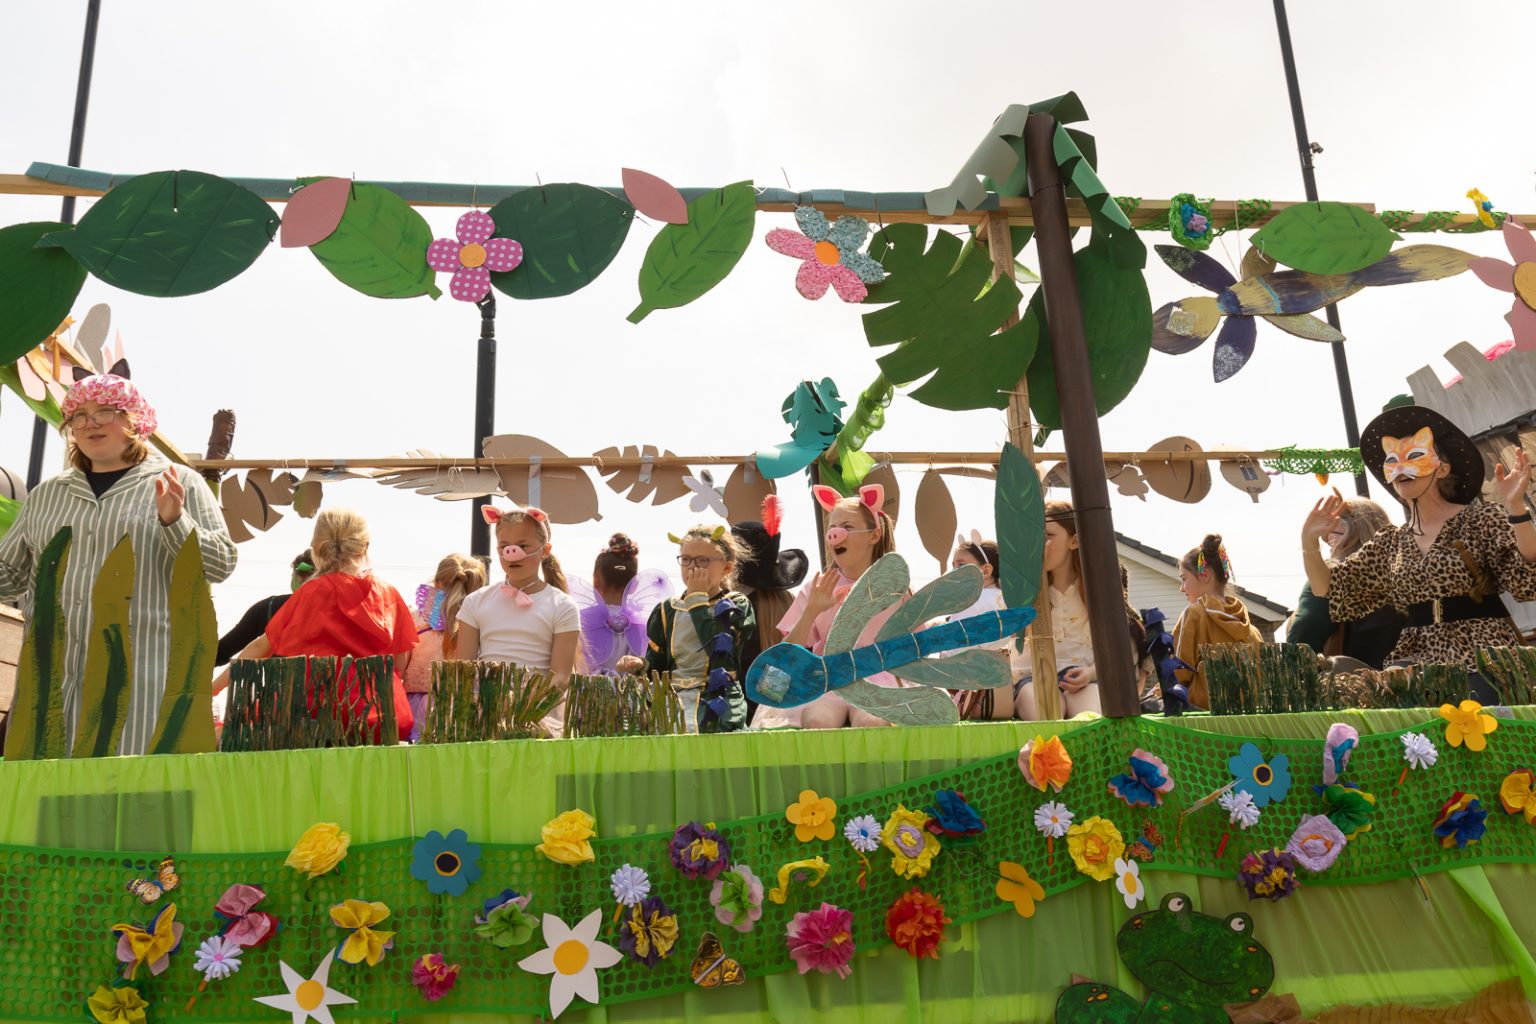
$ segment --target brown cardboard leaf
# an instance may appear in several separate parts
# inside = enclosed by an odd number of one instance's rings
[[[246,486],[257,488],[264,500],[271,506],[287,506],[292,504],[294,492],[298,479],[286,471],[274,476],[271,469],[250,470],[246,476]]]
[[[1223,479],[1239,490],[1249,495],[1254,503],[1258,503],[1258,495],[1270,488],[1270,478],[1260,465],[1253,461],[1246,460],[1223,460],[1218,467]]]
[[[687,496],[691,493],[684,479],[688,474],[686,466],[661,466],[651,465],[648,474],[643,466],[598,467],[599,475],[605,477],[607,485],[617,493],[624,495],[631,501],[639,503],[650,497],[652,505],[661,505]],[[622,457],[633,458],[663,455],[671,458],[674,454],[669,450],[660,453],[654,445],[637,446],[629,445],[622,448],[610,447],[594,453],[594,457],[603,460]]]
[[[1128,463],[1111,462],[1106,464],[1106,474],[1109,481],[1115,485],[1120,494],[1145,501],[1150,489],[1138,466]]]
[[[1045,472],[1042,479],[1043,486],[1049,489],[1057,488],[1062,489],[1070,489],[1070,480],[1065,462],[1059,462],[1051,465]]]
[[[997,476],[996,467],[963,465],[963,466],[940,467],[935,471],[947,476],[962,477],[980,479],[995,480]]]
[[[303,479],[295,489],[293,505],[294,511],[302,518],[313,518],[317,513],[323,501],[323,486],[320,480]]]
[[[776,482],[763,477],[753,462],[738,465],[727,480],[724,491],[724,499],[729,515],[729,522],[760,521],[762,501],[765,497],[776,492]]]
[[[1193,461],[1145,461],[1139,466],[1143,476],[1152,489],[1165,497],[1184,503],[1198,503],[1210,492],[1211,474],[1206,460]],[[1203,450],[1197,442],[1182,436],[1172,436],[1154,443],[1148,449],[1155,451],[1180,451],[1199,452]]]
[[[406,489],[444,501],[467,500],[500,493],[500,479],[493,470],[450,466],[452,459],[429,450],[414,449],[407,452],[405,457],[423,459],[442,459],[443,467],[437,467],[380,471],[375,477],[381,484],[401,489]]]
[[[952,496],[941,474],[932,469],[923,474],[917,492],[914,509],[918,533],[925,550],[939,561],[941,574],[947,570],[949,556],[958,525],[957,513]]]
[[[597,494],[591,479],[581,467],[530,466],[497,466],[497,476],[507,497],[519,505],[536,504],[546,512],[554,523],[572,524],[601,519]],[[544,441],[528,435],[508,434],[484,438],[483,449],[486,458],[563,458],[566,454]]]
[[[242,543],[255,537],[252,531],[265,532],[283,517],[271,505],[258,487],[236,476],[232,476],[222,482],[220,489],[221,508],[229,534],[236,543]]]
[[[894,521],[900,522],[900,489],[895,473],[888,463],[878,463],[865,477],[862,485],[879,484],[884,488],[884,499],[883,510]]]

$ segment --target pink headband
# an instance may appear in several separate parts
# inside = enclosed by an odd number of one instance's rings
[[[860,486],[858,497],[861,503],[870,510],[877,520],[883,509],[884,497],[884,487],[878,484]],[[824,485],[816,485],[811,488],[813,496],[819,505],[826,511],[831,512],[842,499],[842,495],[832,487]]]
[[[110,373],[89,375],[77,380],[68,390],[62,404],[62,415],[66,424],[84,402],[91,401],[99,405],[118,409],[126,414],[134,431],[141,436],[152,435],[157,429],[157,415],[133,383],[124,376]],[[127,365],[119,363],[125,369]]]
[[[544,524],[547,530],[549,526],[548,516],[542,509],[532,506],[503,511],[489,504],[482,507],[482,518],[488,524],[494,526],[498,524],[502,518],[515,512],[520,512],[529,517]]]

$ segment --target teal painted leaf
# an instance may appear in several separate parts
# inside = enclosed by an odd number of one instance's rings
[[[980,569],[974,565],[964,565],[936,579],[920,589],[893,614],[876,636],[877,642],[914,631],[933,619],[944,617],[967,609],[979,599],[983,586],[983,578]]]
[[[1348,204],[1335,202],[1300,203],[1281,211],[1253,236],[1250,244],[1267,256],[1294,269],[1322,275],[1344,274],[1364,268],[1386,256],[1393,242],[1401,237],[1387,227],[1372,213]]]
[[[1039,594],[1041,580],[1045,531],[1043,493],[1039,476],[1029,458],[1013,444],[1006,444],[1002,452],[995,488],[994,511],[1001,570],[999,581],[1007,608],[1021,608],[1033,605]]]
[[[928,686],[880,687],[863,679],[855,682],[836,691],[850,704],[895,725],[910,726],[954,724],[959,721],[958,709],[953,699],[943,690]]]
[[[741,181],[710,192],[689,203],[687,224],[668,224],[660,230],[649,247],[639,272],[640,303],[627,319],[637,324],[654,310],[679,307],[697,299],[724,280],[735,266],[753,237],[757,199],[751,181]]]
[[[909,590],[910,578],[908,566],[900,555],[892,553],[881,557],[862,575],[849,591],[838,610],[823,646],[823,657],[846,652],[856,647],[860,634],[875,615],[899,601]]]
[[[207,291],[227,282],[248,268],[271,242],[279,227],[279,216],[255,193],[226,179],[193,170],[155,172],[134,177],[111,189],[86,212],[76,228],[51,233],[39,244],[61,246],[100,280],[127,291],[158,297],[184,296]]]
[[[309,249],[335,278],[366,295],[384,298],[406,298],[425,294],[436,300],[441,294],[425,258],[433,237],[431,228],[420,214],[396,194],[378,185],[355,184],[339,224],[330,235]]]
[[[1089,355],[1096,409],[1100,417],[1115,407],[1129,394],[1143,372],[1151,346],[1153,324],[1149,293],[1140,266],[1126,266],[1131,247],[1145,248],[1132,231],[1111,238],[1096,231],[1089,245],[1073,254]],[[1032,322],[1040,333],[1040,342],[1027,374],[1030,404],[1039,425],[1052,430],[1062,425],[1042,287],[1032,298],[1023,322]]]
[[[36,246],[39,240],[50,233],[70,231],[69,226],[58,222],[33,222],[13,225],[0,230],[0,363],[10,363],[50,336],[69,313],[88,272],[75,258],[61,248]]]
[[[489,212],[497,227],[496,236],[518,240],[524,251],[524,260],[514,271],[491,274],[491,282],[498,290],[516,299],[540,299],[571,294],[595,280],[620,251],[634,218],[634,207],[605,191],[582,184],[555,184],[522,190],[498,202]]]

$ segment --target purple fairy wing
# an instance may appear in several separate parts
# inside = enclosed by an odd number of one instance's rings
[[[626,588],[622,604],[623,610],[628,623],[625,633],[630,653],[642,657],[648,645],[648,639],[646,629],[649,617],[655,606],[670,598],[673,592],[672,586],[665,574],[657,570],[641,570]]]
[[[569,596],[573,598],[579,607],[584,610],[590,607],[604,603],[589,580],[575,575],[567,578]]]
[[[580,613],[580,633],[583,661],[588,674],[599,674],[612,670],[622,652],[617,642],[617,636],[610,627],[610,607],[600,600],[596,604],[583,608]]]

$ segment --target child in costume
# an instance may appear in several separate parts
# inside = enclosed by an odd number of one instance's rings
[[[450,554],[440,561],[431,584],[422,584],[417,588],[413,618],[418,637],[418,646],[398,660],[405,690],[416,723],[410,738],[414,743],[419,738],[429,704],[432,664],[440,660],[455,660],[459,610],[467,596],[485,586],[488,577],[483,563],[472,555]]]
[[[1314,595],[1309,583],[1304,583],[1293,618],[1286,632],[1286,643],[1306,643],[1318,654],[1350,658],[1374,669],[1381,669],[1407,623],[1392,605],[1387,605],[1356,621],[1344,623],[1335,622],[1330,614],[1329,598]],[[1360,549],[1379,532],[1391,526],[1385,510],[1375,502],[1364,498],[1346,499],[1339,511],[1339,523],[1324,539],[1330,550],[1327,561],[1338,564]]]
[[[596,556],[591,584],[578,578],[570,581],[570,592],[580,608],[581,672],[592,675],[615,675],[621,658],[643,656],[647,649],[647,622],[653,607],[671,596],[672,588],[665,574],[656,570],[640,570],[638,566],[639,547],[626,534],[616,532],[610,539],[607,548]]]
[[[461,660],[507,662],[549,675],[556,688],[566,690],[573,669],[579,640],[580,610],[568,593],[566,579],[552,551],[548,514],[536,507],[501,510],[487,504],[482,510],[485,521],[493,526],[504,582],[483,587],[465,599],[458,613],[457,657]],[[555,736],[563,726],[563,706],[544,723]]]
[[[747,553],[736,569],[736,586],[750,598],[757,626],[756,633],[744,649],[740,671],[742,678],[765,645],[770,646],[781,637],[777,626],[793,602],[793,589],[802,583],[808,571],[808,558],[801,549],[781,549],[782,503],[775,493],[763,498],[760,520],[746,520],[732,525],[731,530]]]
[[[959,534],[950,561],[950,571],[969,565],[977,566],[983,576],[983,587],[977,600],[968,608],[948,617],[946,621],[953,621],[1006,607],[998,581],[1000,558],[996,542],[982,538],[979,531],[972,530],[969,536]],[[1014,697],[1012,685],[992,690],[960,690],[955,695],[963,718],[970,720],[1012,719],[1014,712]],[[1013,638],[1008,637],[989,647],[1013,652]]]
[[[1188,687],[1188,702],[1202,709],[1208,707],[1208,688],[1200,652],[1202,645],[1237,643],[1257,647],[1263,643],[1262,635],[1251,623],[1246,606],[1232,591],[1233,569],[1220,535],[1206,535],[1200,546],[1186,553],[1180,564],[1180,588],[1189,603],[1174,628],[1175,654],[1187,667],[1177,671],[1179,680]]]
[[[649,640],[644,670],[672,673],[672,684],[683,706],[688,732],[725,732],[745,728],[748,707],[740,681],[742,650],[757,634],[750,599],[733,588],[735,571],[746,553],[726,527],[700,525],[668,538],[679,546],[678,562],[683,574],[683,596],[659,603],[650,615],[647,630]],[[637,658],[620,662],[621,671],[638,671]]]

